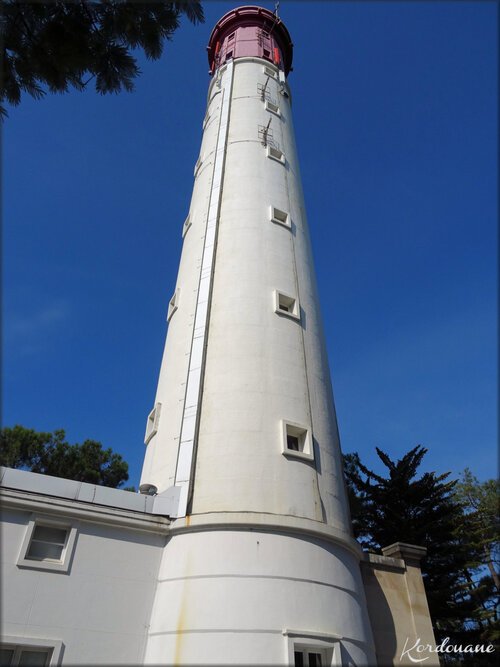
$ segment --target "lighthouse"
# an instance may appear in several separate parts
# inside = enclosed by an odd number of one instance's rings
[[[140,490],[168,506],[171,524],[162,555],[149,625],[145,664],[216,664],[375,665],[375,653],[360,569],[361,549],[352,534],[333,397],[292,120],[292,94],[288,81],[294,48],[288,31],[276,13],[251,5],[229,11],[214,27],[207,49],[211,77],[199,156],[194,167],[193,192],[186,220],[179,225],[184,240],[178,273],[167,307],[168,330],[155,400],[147,420],[145,457]]]

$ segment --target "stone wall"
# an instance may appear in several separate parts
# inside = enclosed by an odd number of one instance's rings
[[[411,658],[424,659],[426,667],[439,665],[439,660],[436,654],[428,651],[427,646],[436,647],[419,561],[427,554],[425,548],[402,543],[396,543],[383,549],[383,556],[364,552],[361,569],[376,648],[377,662],[380,667],[414,664]]]

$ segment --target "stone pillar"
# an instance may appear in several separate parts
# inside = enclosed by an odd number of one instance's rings
[[[439,666],[438,655],[428,649],[436,647],[419,561],[427,554],[424,547],[398,542],[382,549],[383,556],[364,552],[362,564],[362,574],[375,643],[378,664],[386,666],[415,664],[412,659],[425,659],[425,666]]]

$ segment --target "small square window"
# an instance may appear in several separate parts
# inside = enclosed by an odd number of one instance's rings
[[[267,66],[266,66],[262,69],[264,69],[264,74],[266,74],[268,76],[275,78],[277,78],[277,74],[275,70]]]
[[[235,33],[231,33],[233,34],[229,35],[228,40],[228,42],[232,41],[234,39],[235,35]]]
[[[147,419],[147,423],[144,443],[148,444],[149,442],[157,432],[160,417],[161,407],[161,403],[157,403],[153,409],[149,414]]]
[[[284,314],[296,320],[300,320],[300,310],[298,300],[291,296],[277,290],[276,289],[275,293],[275,312],[279,314]]]
[[[167,322],[169,322],[178,307],[180,290],[177,288],[169,302],[167,314]]]
[[[69,523],[55,520],[50,517],[42,517],[33,515],[29,522],[17,563],[18,567],[37,569],[44,569],[68,573],[77,533],[77,524],[73,522]]]
[[[265,106],[266,110],[271,112],[275,114],[280,117],[281,117],[281,113],[278,105],[277,105],[273,103],[268,100],[266,100]]]
[[[271,146],[267,146],[267,155],[268,157],[281,163],[281,164],[285,164],[285,160],[283,152],[280,150]]]
[[[308,460],[314,460],[310,431],[307,427],[297,423],[288,421],[282,421],[282,453],[286,456],[290,456]]]
[[[183,239],[186,234],[192,223],[190,214],[189,214],[183,224],[182,231],[182,238],[183,236]]]
[[[269,58],[270,56],[270,51],[264,48],[263,50],[263,54],[265,58]]]
[[[233,56],[233,51],[231,50],[232,51],[228,51],[226,55],[226,60],[228,60],[232,58]]]
[[[288,213],[277,208],[278,207],[271,206],[270,213],[270,217],[271,221],[275,223],[280,224],[290,229],[291,225],[290,217]]]

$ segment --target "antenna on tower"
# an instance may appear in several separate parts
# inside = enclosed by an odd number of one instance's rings
[[[278,11],[279,6],[281,1],[277,0],[275,3],[274,15],[278,18],[279,18]]]

